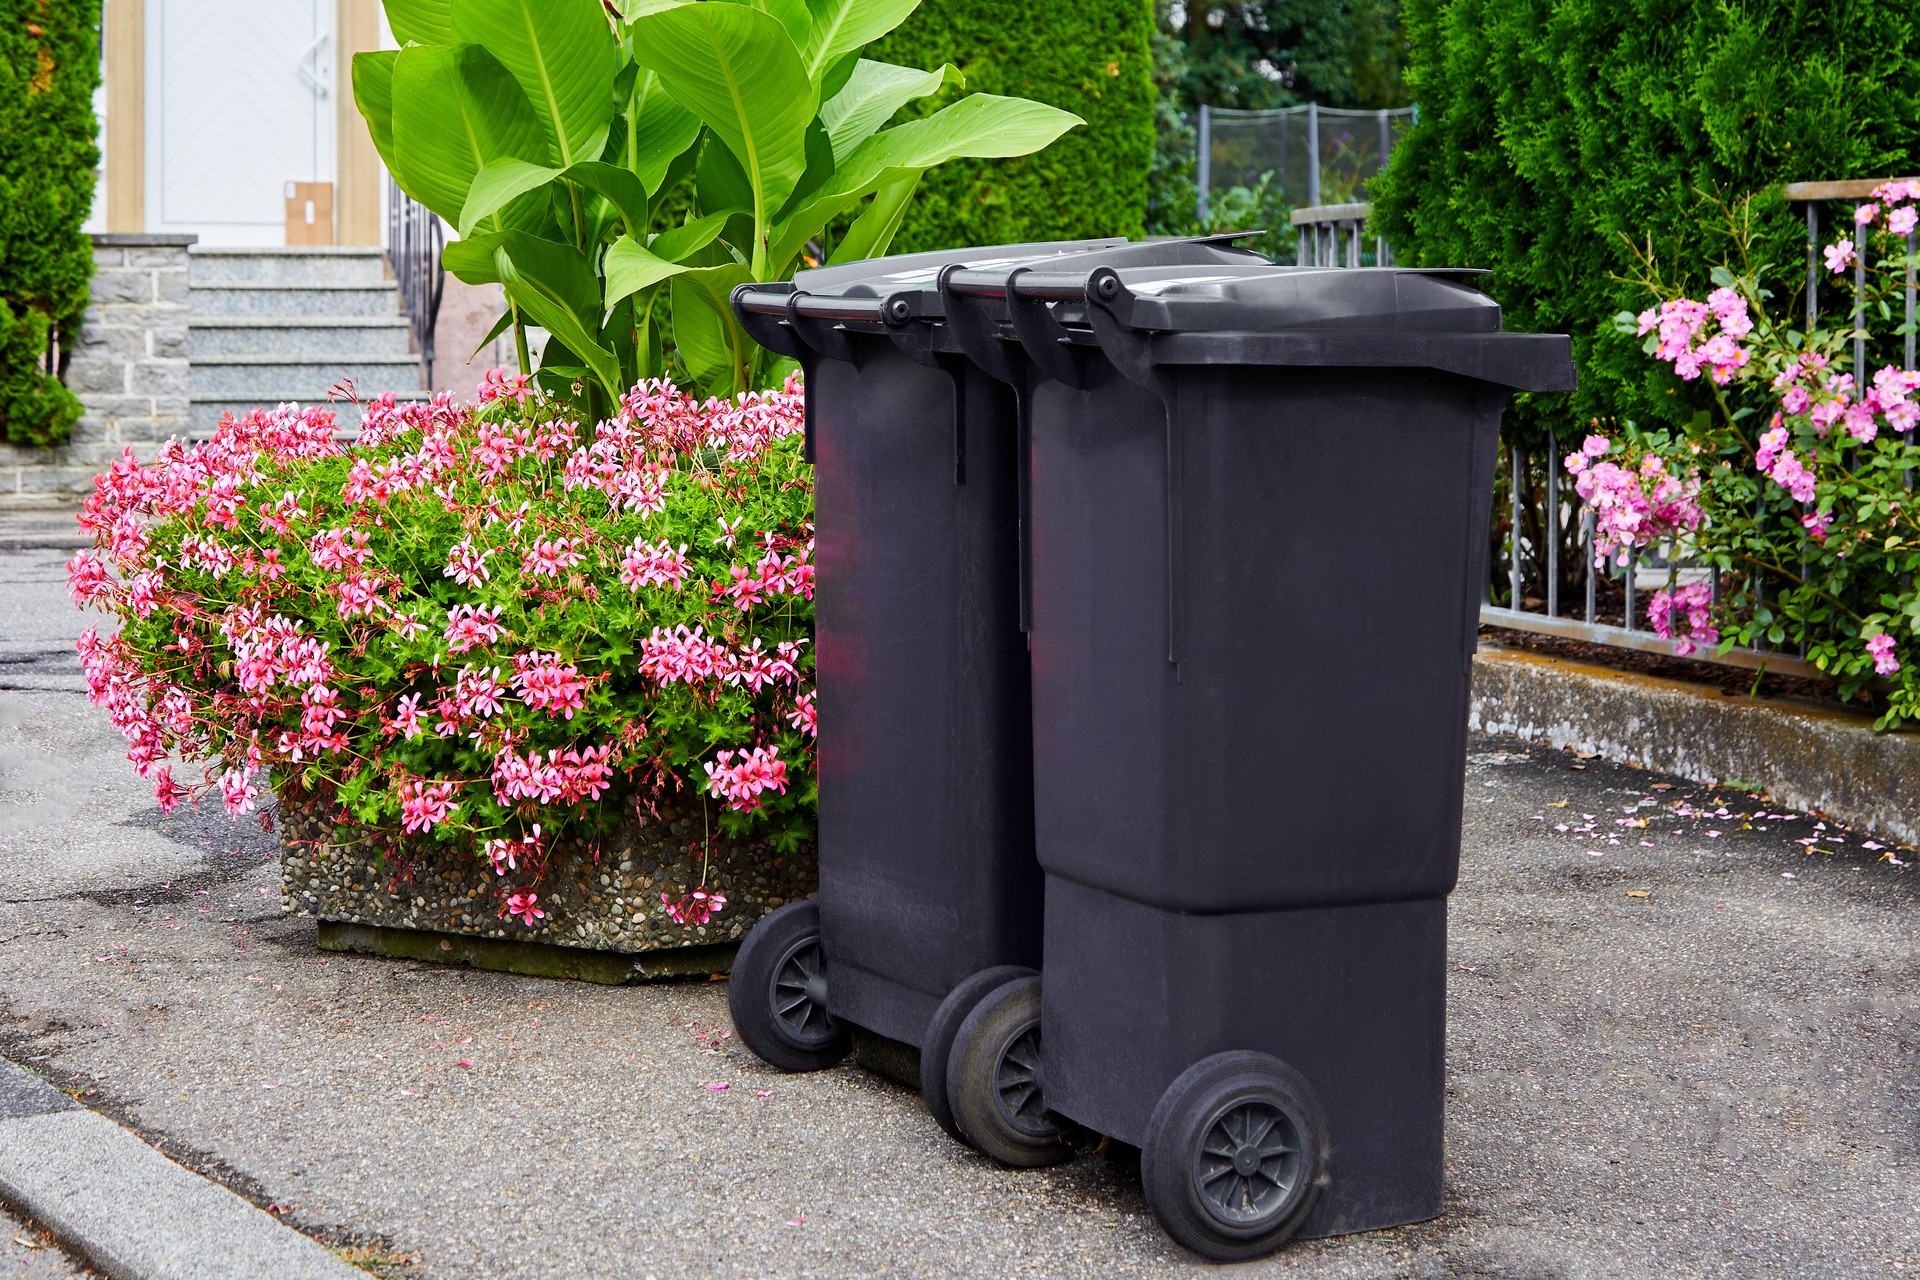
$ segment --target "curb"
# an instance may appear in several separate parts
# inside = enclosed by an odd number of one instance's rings
[[[116,1280],[364,1280],[366,1274],[232,1192],[168,1160],[140,1138],[10,1062],[0,1059],[0,1192],[80,1256]]]
[[[1920,734],[1874,732],[1870,716],[1788,701],[1727,695],[1716,689],[1517,650],[1493,648],[1474,655],[1470,729],[1594,754],[1607,760],[1670,773],[1700,783],[1757,788],[1781,806],[1811,812],[1915,846],[1920,839]]]

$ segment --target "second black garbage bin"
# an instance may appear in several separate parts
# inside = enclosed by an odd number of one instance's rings
[[[984,365],[1011,366],[1031,407],[1031,631],[1037,852],[1047,877],[1043,976],[986,1000],[952,1046],[949,1090],[996,1090],[1004,1111],[1052,1113],[1140,1146],[1147,1201],[1176,1240],[1216,1260],[1259,1256],[1294,1234],[1329,1235],[1423,1219],[1440,1211],[1446,897],[1457,876],[1470,663],[1484,581],[1500,410],[1511,391],[1570,389],[1574,376],[1566,337],[1500,333],[1498,307],[1459,272],[1281,269],[1049,272],[1043,269],[945,273],[949,320]],[[1006,1046],[997,1005],[1037,1006],[1043,1036],[1032,1064]]]

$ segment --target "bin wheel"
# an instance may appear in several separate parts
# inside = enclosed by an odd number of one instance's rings
[[[1289,1240],[1310,1212],[1326,1179],[1327,1129],[1324,1114],[1305,1078],[1281,1060],[1261,1052],[1235,1051],[1213,1055],[1193,1065],[1168,1087],[1153,1111],[1142,1148],[1141,1173],[1146,1203],[1173,1240],[1212,1261],[1239,1261],[1264,1256]]]
[[[1006,965],[982,970],[964,979],[950,991],[932,1016],[921,1049],[921,1089],[926,1106],[940,1127],[956,1141],[967,1141],[955,1119],[948,1095],[948,1059],[960,1026],[984,996],[996,988],[1016,978],[1036,975],[1035,971],[1024,966]]]
[[[821,943],[818,904],[810,900],[787,904],[764,917],[744,938],[732,968],[727,999],[739,1040],[766,1062],[788,1072],[820,1070],[841,1061],[851,1050],[850,1032],[828,1013],[826,958]]]
[[[1060,1162],[1072,1155],[1055,1119],[1046,1109],[1040,1070],[1041,977],[1032,974],[1003,983],[983,995],[957,1029],[947,1062],[946,1089],[949,1106],[964,1139],[984,1154],[1011,1167],[1039,1167]]]

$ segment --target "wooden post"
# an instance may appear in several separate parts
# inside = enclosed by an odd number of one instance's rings
[[[104,19],[106,101],[105,174],[107,193],[106,225],[110,232],[140,233],[145,231],[144,108],[144,0],[106,0]]]
[[[336,243],[343,245],[381,245],[381,196],[383,172],[377,151],[352,96],[351,69],[353,54],[378,50],[380,43],[378,0],[337,0],[335,76],[336,80]]]

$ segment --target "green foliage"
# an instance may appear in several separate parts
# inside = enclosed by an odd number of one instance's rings
[[[1920,36],[1911,5],[1895,0],[1816,5],[1784,0],[1406,0],[1412,57],[1407,77],[1421,108],[1419,123],[1398,145],[1388,172],[1374,182],[1375,219],[1402,263],[1490,267],[1486,288],[1502,302],[1510,328],[1571,333],[1582,386],[1573,396],[1521,397],[1507,423],[1527,440],[1554,426],[1568,440],[1597,420],[1677,425],[1708,403],[1698,384],[1677,385],[1645,359],[1636,340],[1615,330],[1610,319],[1651,301],[1634,277],[1636,249],[1680,275],[1679,286],[1697,294],[1709,287],[1704,267],[1729,248],[1715,231],[1718,203],[1791,181],[1907,175],[1920,166]],[[1785,291],[1804,270],[1804,223],[1776,195],[1760,204],[1753,248],[1761,277]]]
[[[1147,172],[1152,162],[1155,94],[1151,74],[1151,0],[1041,0],[1014,8],[999,0],[946,0],[925,6],[875,48],[875,56],[910,65],[954,64],[972,89],[1030,97],[1076,114],[1088,124],[1040,154],[1019,160],[950,165],[926,177],[896,239],[903,251],[1100,235],[1141,235],[1147,196]]]
[[[1183,111],[1203,104],[1234,109],[1266,109],[1313,102],[1326,106],[1371,109],[1407,106],[1401,75],[1406,50],[1397,0],[1259,0],[1174,5],[1168,0],[1159,0],[1158,28],[1181,46],[1178,74],[1172,85],[1174,99]]]
[[[958,80],[946,66],[927,71],[861,59],[859,50],[909,16],[919,0],[781,0],[751,5],[715,0],[628,0],[619,19],[594,0],[388,0],[389,22],[411,38],[403,49],[355,56],[354,95],[372,136],[401,187],[462,232],[443,256],[447,269],[468,282],[501,282],[517,332],[530,322],[549,331],[540,384],[599,418],[636,382],[671,371],[704,392],[723,396],[779,382],[783,368],[739,328],[728,302],[741,282],[785,279],[838,220],[853,219],[837,239],[835,261],[884,253],[923,173],[958,156],[1009,158],[1041,149],[1081,120],[1041,103],[977,92],[894,127],[885,126],[902,107]]]
[[[98,157],[92,97],[98,81],[99,0],[0,0],[0,439],[25,446],[63,443],[80,413],[79,400],[41,368],[55,340],[63,347],[75,340],[87,300],[93,260],[90,243],[81,230],[91,206]]]

